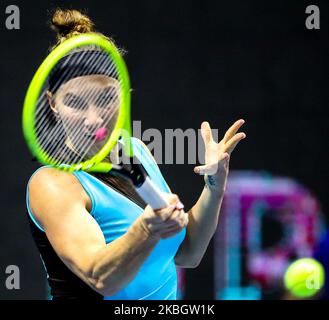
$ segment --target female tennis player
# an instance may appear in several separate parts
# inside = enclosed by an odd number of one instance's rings
[[[58,170],[49,166],[39,168],[31,177],[27,187],[27,201],[28,215],[33,237],[45,266],[53,300],[82,299],[159,299],[176,299],[177,285],[176,267],[191,268],[198,266],[217,227],[218,217],[228,175],[230,155],[240,141],[245,138],[245,134],[238,131],[243,124],[244,120],[238,120],[230,127],[221,141],[217,144],[213,139],[210,126],[206,121],[201,124],[202,137],[205,144],[205,165],[195,167],[194,172],[204,176],[205,186],[196,204],[186,213],[177,195],[172,194],[151,154],[140,140],[132,137],[131,142],[135,154],[153,181],[163,193],[169,205],[161,210],[154,210],[141,199],[129,181],[122,177],[78,171],[71,173]],[[116,92],[117,84],[115,79],[107,78],[96,65],[91,75],[71,72],[71,77],[59,87],[52,87],[50,78],[47,94],[50,116],[65,128],[65,123],[82,123],[84,132],[83,139],[89,139],[93,128],[101,127],[104,114],[115,111]],[[58,44],[75,35],[94,31],[94,24],[87,16],[76,10],[63,10],[57,9],[52,19],[52,26],[57,32]],[[64,143],[66,147],[64,157],[69,157],[79,152],[79,140],[75,142],[68,126],[62,141],[47,141],[55,146],[59,143]],[[84,105],[84,97],[91,90],[101,92],[101,98],[93,101],[92,106]],[[85,80],[81,88],[81,79]]]

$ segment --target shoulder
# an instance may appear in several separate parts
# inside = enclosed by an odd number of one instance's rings
[[[73,174],[53,168],[46,167],[38,170],[31,178],[28,187],[30,204],[33,212],[37,219],[51,208],[55,206],[64,209],[79,204],[84,206],[88,209],[90,206],[90,200],[79,181]]]
[[[77,179],[73,174],[50,167],[45,167],[38,170],[31,178],[29,185],[29,189],[31,193],[35,190],[41,191],[42,190],[46,192],[49,191],[56,193],[70,190],[71,191],[78,191],[82,189],[81,185]]]

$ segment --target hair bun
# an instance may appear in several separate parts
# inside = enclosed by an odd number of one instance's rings
[[[51,26],[53,30],[57,33],[57,38],[62,41],[69,37],[83,33],[94,32],[94,24],[89,17],[77,10],[73,10],[65,9],[67,10],[57,9],[53,15],[51,22]]]

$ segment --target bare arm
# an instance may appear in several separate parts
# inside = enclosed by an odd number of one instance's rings
[[[187,268],[194,268],[198,266],[207,249],[209,243],[217,228],[218,221],[221,203],[223,198],[223,194],[217,194],[217,192],[213,192],[207,187],[204,188],[197,202],[189,211],[189,223],[188,223],[186,236],[175,258],[175,262],[179,266]]]
[[[236,133],[245,121],[239,120],[232,125],[225,135],[221,142],[217,144],[212,137],[210,126],[206,122],[202,124],[202,136],[205,144],[206,154],[206,164],[195,168],[195,172],[205,176],[205,186],[198,200],[189,212],[189,221],[186,236],[175,257],[175,261],[178,266],[185,267],[197,267],[205,253],[210,241],[216,230],[221,206],[225,190],[229,168],[229,159],[231,153],[239,142],[245,138],[245,133]]]
[[[187,221],[180,220],[184,215],[173,206],[160,211],[155,214],[151,208],[147,207],[143,213],[123,236],[107,244],[97,223],[89,213],[90,205],[90,199],[74,175],[54,169],[42,169],[33,177],[29,187],[31,208],[37,220],[43,227],[52,246],[61,259],[70,269],[93,289],[103,295],[113,295],[128,284],[135,276],[160,239],[170,236],[181,230]],[[178,198],[173,196],[170,201],[176,203]],[[174,215],[178,219],[174,220],[167,218]]]

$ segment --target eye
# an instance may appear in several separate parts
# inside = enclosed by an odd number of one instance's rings
[[[115,103],[117,99],[117,96],[115,92],[111,91],[107,91],[107,92],[101,94],[97,99],[96,104],[97,106],[102,108],[103,107],[109,106],[111,104]]]
[[[75,95],[71,94],[66,94],[63,99],[63,102],[66,106],[76,110],[85,110],[87,107],[87,103],[81,98]]]

